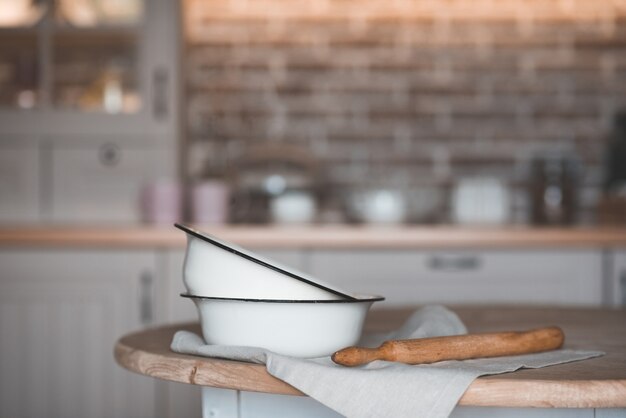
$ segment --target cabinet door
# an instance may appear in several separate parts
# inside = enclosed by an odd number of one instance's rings
[[[52,174],[51,207],[50,220],[57,222],[119,222],[126,223],[140,221],[139,201],[141,186],[154,176],[156,163],[154,149],[140,146],[133,146],[119,142],[110,142],[104,141],[96,146],[54,146],[52,153]]]
[[[602,300],[602,258],[600,252],[590,251],[554,251],[493,251],[479,252],[461,251],[453,253],[441,252],[383,251],[318,251],[313,253],[310,260],[312,273],[320,278],[357,292],[384,295],[388,300],[379,306],[420,304],[425,303],[506,303],[600,305]]]
[[[180,41],[181,1],[159,0],[124,0],[113,6],[108,1],[106,6],[94,1],[78,2],[71,0],[44,0],[33,3],[32,10],[21,14],[27,19],[8,31],[6,24],[0,32],[0,65],[2,69],[0,107],[0,131],[9,133],[43,135],[65,134],[146,135],[150,136],[167,133],[173,141],[176,137],[178,114],[178,72]],[[43,14],[36,24],[27,21],[38,12]],[[44,73],[47,79],[40,79],[39,75]]]
[[[37,221],[39,217],[39,154],[37,145],[30,143],[19,144],[0,144],[0,222],[30,222]]]
[[[155,380],[123,370],[115,362],[113,356],[114,343],[121,335],[150,322],[153,275],[156,257],[150,252],[21,250],[2,250],[0,254],[0,379],[0,417],[152,417],[156,415],[155,400]]]

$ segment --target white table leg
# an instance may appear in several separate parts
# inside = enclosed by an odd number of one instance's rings
[[[207,387],[202,387],[202,418],[239,418],[239,396],[238,391],[226,389],[222,389]]]
[[[202,418],[269,418],[299,416],[299,417],[334,418],[340,415],[310,398],[297,396],[277,395],[202,387]],[[626,418],[626,409],[611,409],[537,408],[506,408],[484,407],[469,407],[459,406],[453,411],[450,418],[480,418],[484,417],[507,418]]]

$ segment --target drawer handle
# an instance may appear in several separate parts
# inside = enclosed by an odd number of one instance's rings
[[[626,308],[626,271],[623,271],[621,276],[619,280],[620,281],[620,285],[621,291],[620,293],[622,297],[621,303],[622,302],[621,306]]]
[[[473,256],[432,256],[429,260],[428,265],[432,270],[453,271],[459,271],[476,270],[482,265],[480,258],[472,255]]]
[[[158,120],[165,120],[167,117],[169,112],[168,99],[168,91],[169,79],[167,70],[163,68],[158,68],[153,73],[153,84],[152,107],[153,116]]]

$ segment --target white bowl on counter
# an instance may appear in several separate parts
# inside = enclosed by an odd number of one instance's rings
[[[354,296],[332,285],[319,280],[237,246],[183,225],[174,224],[187,234],[188,244],[183,269],[183,281],[188,293],[194,295],[227,298],[261,299],[308,300],[355,300]]]
[[[275,197],[269,202],[269,208],[272,221],[278,224],[305,224],[313,221],[316,213],[316,204],[312,194],[305,192],[291,191]]]
[[[192,299],[198,309],[203,337],[207,344],[220,345],[260,347],[276,353],[290,356],[307,358],[327,356],[342,348],[356,344],[361,335],[362,329],[368,310],[374,302],[385,300],[381,296],[361,296],[354,300],[260,300],[256,299],[204,297],[182,294],[181,296]]]
[[[380,224],[398,224],[404,222],[407,216],[406,201],[404,194],[400,190],[376,189],[371,190],[355,191],[350,196],[348,203],[351,214],[359,221],[367,223]]]

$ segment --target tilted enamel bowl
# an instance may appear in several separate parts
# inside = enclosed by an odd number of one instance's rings
[[[353,296],[333,286],[232,244],[183,225],[174,225],[187,234],[188,244],[183,269],[183,280],[188,293],[194,295],[229,298],[304,300],[354,300]]]
[[[203,337],[207,344],[260,347],[279,354],[306,358],[327,356],[342,348],[353,345],[359,340],[367,313],[373,302],[385,300],[376,296],[362,296],[354,300],[259,300],[236,298],[224,298],[204,297],[182,294],[181,296],[192,299],[198,309]]]

